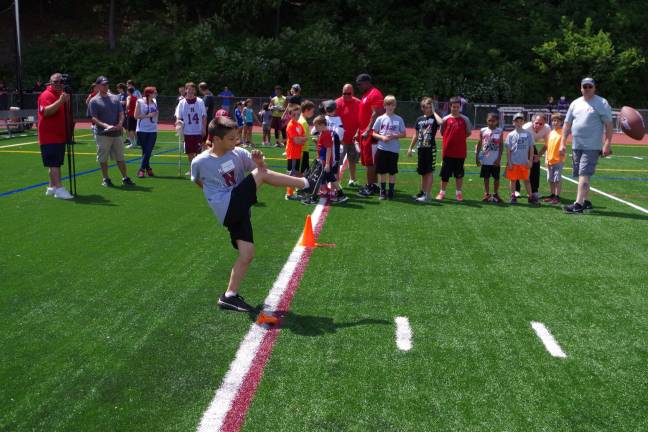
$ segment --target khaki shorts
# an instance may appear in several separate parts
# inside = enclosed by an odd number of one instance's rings
[[[113,137],[98,135],[96,136],[97,154],[97,161],[101,163],[108,163],[109,158],[115,161],[124,161],[124,146],[120,136]]]

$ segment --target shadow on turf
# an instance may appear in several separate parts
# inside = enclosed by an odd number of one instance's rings
[[[302,336],[320,336],[335,333],[340,329],[364,325],[391,325],[392,323],[387,320],[366,318],[348,322],[335,322],[334,318],[308,315],[302,315],[289,311],[287,312],[277,312],[276,315],[281,317],[281,328]],[[254,312],[249,314],[251,321],[256,321],[259,312]]]
[[[107,199],[103,196],[94,194],[92,195],[76,195],[73,201],[74,203],[79,204],[101,205],[110,206],[115,206],[117,205],[112,203]]]

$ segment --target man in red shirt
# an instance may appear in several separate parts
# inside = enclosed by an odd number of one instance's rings
[[[62,74],[56,73],[50,77],[50,85],[38,96],[38,138],[43,164],[49,171],[49,184],[46,190],[46,195],[61,199],[70,199],[74,198],[61,184],[60,168],[63,164],[65,155],[65,145],[68,139],[66,116],[67,105],[70,99],[68,94],[63,91]]]
[[[342,138],[342,143],[343,149],[339,160],[343,161],[346,155],[349,169],[350,179],[348,184],[350,187],[357,186],[356,177],[356,165],[359,157],[354,138],[358,130],[359,120],[360,100],[354,96],[354,90],[352,84],[344,84],[342,91],[342,96],[336,100],[337,112],[341,119],[344,126],[344,135]],[[341,176],[339,176],[339,181],[342,181]]]
[[[359,194],[363,196],[369,196],[379,193],[379,188],[376,182],[376,173],[374,163],[374,157],[377,147],[377,141],[373,137],[372,128],[376,118],[385,112],[383,105],[383,95],[377,88],[373,86],[371,76],[367,74],[363,73],[356,78],[356,84],[358,88],[363,95],[359,104],[358,131],[358,140],[360,143],[360,157],[362,165],[366,167],[367,177],[367,185],[360,190]]]

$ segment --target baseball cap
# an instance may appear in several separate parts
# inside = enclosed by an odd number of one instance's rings
[[[97,85],[108,84],[109,82],[109,80],[104,76],[100,76],[95,80],[95,84]]]
[[[326,112],[332,112],[336,110],[337,109],[337,105],[335,101],[333,100],[327,100],[323,102],[323,106]]]
[[[581,86],[586,84],[590,84],[594,86],[595,86],[595,82],[593,78],[589,77],[584,77],[581,82]]]
[[[356,83],[365,82],[371,82],[371,77],[369,74],[363,73],[359,75],[358,75],[356,79]]]
[[[296,83],[291,86],[291,87],[293,90],[300,91],[301,89],[301,88],[300,84]]]
[[[222,109],[217,110],[214,116],[215,118],[218,117],[228,117],[229,119],[230,115],[229,112],[227,110],[220,108]]]
[[[525,118],[523,113],[521,112],[517,112],[513,117],[513,121],[520,119],[524,120]]]

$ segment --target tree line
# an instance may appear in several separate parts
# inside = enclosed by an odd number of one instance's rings
[[[209,82],[214,89],[227,85],[239,95],[268,95],[275,84],[300,83],[308,97],[321,97],[339,94],[342,84],[353,80],[358,73],[369,72],[384,92],[396,94],[400,100],[415,100],[424,94],[444,99],[458,93],[474,101],[500,103],[544,103],[549,95],[577,97],[580,78],[589,74],[598,80],[600,92],[616,105],[648,106],[647,66],[648,34],[643,28],[648,20],[648,9],[642,1],[602,0],[477,2],[461,0],[386,1],[366,0],[261,0],[212,2],[207,0],[184,1],[112,0],[91,5],[77,0],[48,1],[23,1],[32,12],[27,19],[80,23],[77,29],[67,24],[65,31],[33,32],[24,41],[24,73],[26,83],[47,78],[52,71],[71,73],[75,88],[83,92],[98,74],[105,74],[115,82],[131,78],[141,85],[155,84],[162,94],[174,94],[178,85],[190,80]]]

